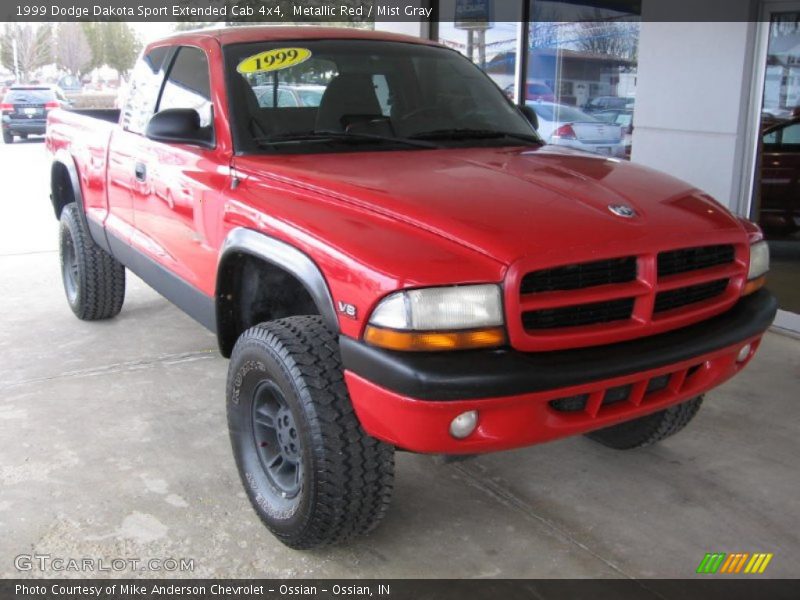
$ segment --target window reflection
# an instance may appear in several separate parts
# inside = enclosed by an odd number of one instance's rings
[[[460,52],[484,70],[509,96],[513,98],[514,83],[517,55],[520,42],[518,38],[518,22],[497,22],[493,20],[494,13],[491,2],[481,3],[460,2],[456,0],[442,0],[439,5],[438,41],[443,44]],[[478,12],[464,13],[466,9],[473,9],[477,8],[486,8],[485,18]],[[503,13],[504,17],[511,12],[505,7]],[[521,19],[521,2],[518,17]]]
[[[631,157],[637,75],[639,16],[634,13],[598,8],[590,3],[544,1],[532,0],[530,8],[528,63],[524,101],[537,112],[540,122],[540,134],[550,143],[564,145],[585,151],[623,158]]]
[[[800,272],[800,13],[779,13],[774,15],[770,23],[761,116],[761,144],[751,217],[760,224],[769,242],[771,255],[769,287],[777,295],[781,309],[800,313],[800,287],[797,283]]]

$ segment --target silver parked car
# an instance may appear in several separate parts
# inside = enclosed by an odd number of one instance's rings
[[[572,106],[541,101],[529,101],[525,103],[536,112],[539,122],[538,132],[545,141],[553,144],[562,145],[589,152],[615,157],[624,158],[626,154],[624,128],[617,124],[604,122]]]

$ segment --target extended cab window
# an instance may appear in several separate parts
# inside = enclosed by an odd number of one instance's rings
[[[174,60],[163,89],[157,111],[176,108],[187,108],[196,110],[200,116],[201,127],[212,127],[212,109],[208,61],[204,52],[196,47],[181,47]]]
[[[541,143],[531,125],[493,82],[467,59],[448,49],[420,44],[365,40],[300,40],[292,41],[234,44],[223,47],[235,147],[238,153],[292,153],[366,151],[393,149],[410,150],[445,146],[528,145]]]
[[[170,47],[164,46],[152,50],[140,58],[135,65],[127,92],[127,96],[123,105],[121,123],[123,129],[134,133],[143,134],[147,124],[154,111],[161,81],[161,68]]]

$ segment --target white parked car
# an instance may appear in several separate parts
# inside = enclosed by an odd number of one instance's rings
[[[548,143],[567,146],[584,151],[621,158],[625,157],[624,127],[611,123],[606,123],[572,106],[541,101],[529,101],[525,103],[536,112],[539,122],[538,134]]]

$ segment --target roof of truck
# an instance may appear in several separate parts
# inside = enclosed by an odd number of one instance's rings
[[[166,39],[173,41],[195,39],[202,37],[206,38],[211,37],[216,39],[223,45],[252,42],[266,41],[318,39],[356,39],[394,41],[431,45],[440,45],[434,42],[417,37],[381,31],[342,27],[294,26],[244,26],[240,27],[223,27],[203,29],[176,33]],[[160,45],[156,42],[152,45]]]

